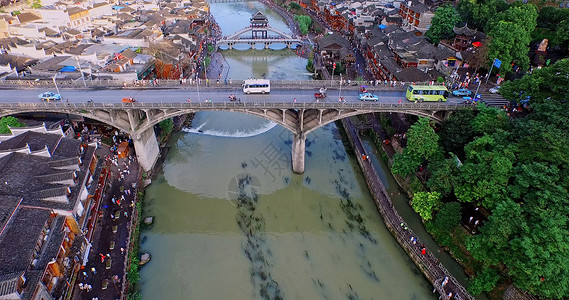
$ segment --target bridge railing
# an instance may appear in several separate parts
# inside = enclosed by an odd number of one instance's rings
[[[422,103],[372,103],[368,102],[346,103],[324,103],[304,102],[300,103],[286,102],[190,102],[164,102],[106,103],[76,103],[54,102],[39,102],[37,103],[0,103],[0,109],[22,109],[26,110],[33,109],[40,109],[44,108],[49,110],[56,109],[83,109],[87,110],[98,109],[107,109],[111,108],[118,109],[186,109],[209,110],[222,110],[271,109],[340,109],[399,110],[403,111],[412,110],[429,110],[433,111],[452,110],[456,110],[462,107],[471,107],[471,105],[465,104]]]
[[[229,79],[218,81],[214,79],[201,79],[197,80],[193,79],[181,80],[136,80],[132,81],[110,80],[92,80],[87,77],[84,83],[81,79],[75,80],[57,79],[57,87],[61,89],[70,88],[76,89],[91,88],[117,88],[140,89],[167,88],[190,89],[199,87],[200,89],[219,88],[241,88],[244,80]],[[404,90],[411,84],[431,84],[428,82],[418,82],[414,83],[382,81],[348,81],[344,79],[340,82],[340,78],[336,75],[334,80],[271,80],[271,85],[273,88],[292,89],[310,89],[324,87],[331,89],[339,89],[341,82],[342,89],[349,90],[359,90],[360,86],[366,86],[370,91],[383,90]],[[34,80],[23,79],[13,80],[0,80],[0,88],[20,88],[24,87],[33,88],[40,88],[52,90],[56,88],[52,79]]]

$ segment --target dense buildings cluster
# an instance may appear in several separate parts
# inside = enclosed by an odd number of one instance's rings
[[[66,294],[71,280],[86,260],[96,218],[97,198],[95,194],[100,163],[94,153],[97,145],[84,143],[71,137],[73,130],[63,131],[59,125],[53,129],[48,129],[44,124],[36,127],[12,128],[12,134],[0,136],[0,238],[0,297],[7,299],[54,299]]]

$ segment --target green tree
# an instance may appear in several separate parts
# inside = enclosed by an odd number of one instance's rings
[[[499,72],[509,72],[512,70],[511,65],[512,61],[523,70],[529,69],[529,60],[528,53],[531,40],[531,34],[536,27],[537,11],[534,5],[518,5],[516,4],[492,18],[486,23],[486,31],[492,39],[492,43],[489,46],[489,58],[491,62],[495,57],[503,61]]]
[[[458,166],[459,160],[454,154],[451,158],[439,160],[429,164],[429,168],[431,175],[428,180],[427,185],[432,191],[436,191],[446,196],[452,193],[455,185],[457,185],[460,181],[459,174],[460,176],[460,170]]]
[[[440,148],[438,144],[439,137],[434,131],[429,119],[425,118],[421,118],[413,125],[412,125],[407,134],[407,147],[404,149],[403,154],[398,154],[394,156],[393,166],[392,168],[394,173],[407,176],[415,172],[421,163],[434,157],[441,154]]]
[[[556,30],[558,25],[565,20],[569,20],[569,10],[555,7],[551,6],[545,6],[539,11],[537,19],[537,26],[542,28],[546,28],[552,30]]]
[[[548,67],[536,70],[530,75],[526,75],[517,80],[505,82],[500,90],[500,94],[505,98],[509,100],[520,101],[527,98],[532,104],[537,103],[556,101],[567,101],[567,91],[566,87],[569,86],[569,59],[562,59],[553,64]]]
[[[27,125],[26,124],[19,122],[18,119],[12,116],[8,116],[0,118],[0,133],[3,134],[10,134],[11,132],[9,128],[10,127],[24,127]]]
[[[346,68],[345,67],[340,61],[336,62],[336,68],[334,70],[330,70],[330,72],[337,75],[338,74],[342,74],[344,73]]]
[[[414,194],[411,204],[413,208],[424,220],[428,221],[432,219],[433,213],[439,209],[442,204],[441,200],[441,194],[437,192],[418,192]]]
[[[461,19],[454,7],[450,3],[446,3],[436,9],[435,13],[431,21],[431,25],[425,35],[430,39],[433,43],[438,44],[441,39],[447,39],[455,36],[454,35],[453,28]]]
[[[428,231],[432,233],[437,242],[441,244],[446,246],[451,245],[452,241],[451,232],[460,222],[461,216],[461,207],[460,203],[456,202],[451,202],[449,203],[444,203],[441,208],[439,212],[435,215],[434,221],[426,222],[425,224]]]
[[[298,3],[294,2],[291,2],[288,7],[290,11],[291,10],[295,10],[296,11],[300,9],[301,7]]]
[[[511,7],[504,11],[499,13],[488,20],[486,27],[486,32],[490,32],[501,22],[505,22],[512,23],[521,28],[529,34],[534,31],[537,24],[537,20],[538,14],[535,5],[529,4],[523,4],[520,2],[515,2]]]
[[[470,283],[468,287],[469,292],[474,295],[478,295],[483,292],[487,292],[493,289],[500,278],[499,274],[495,269],[489,268],[485,268],[480,272],[476,276]]]
[[[467,241],[467,248],[476,259],[484,262],[488,265],[500,265],[504,257],[510,254],[510,240],[514,238],[519,233],[528,231],[528,227],[520,205],[508,199],[498,203],[493,211],[487,222],[480,229],[480,234],[470,237]]]
[[[555,43],[559,45],[565,52],[569,52],[569,16],[568,18],[560,22],[555,33]]]
[[[475,116],[472,109],[460,109],[452,114],[443,122],[441,131],[440,132],[440,143],[445,153],[451,152],[457,155],[459,159],[464,160],[465,157],[464,150],[465,145],[472,141],[475,136],[475,133],[472,124]]]
[[[493,137],[488,135],[485,135],[476,139],[467,145],[465,149],[467,160],[460,168],[460,175],[462,182],[454,187],[457,199],[462,202],[469,202],[492,209],[496,204],[506,197],[507,193],[507,187],[513,171],[513,164],[515,160],[514,151],[514,146],[502,144]]]
[[[499,72],[504,73],[509,73],[512,69],[511,63],[515,62],[523,71],[529,67],[529,59],[528,55],[531,38],[530,34],[516,24],[511,22],[501,21],[487,34],[492,38],[492,42],[489,46],[489,61],[492,62],[496,58],[502,62]]]
[[[473,134],[480,135],[484,133],[491,134],[499,131],[503,131],[508,129],[511,127],[509,118],[505,112],[492,107],[488,107],[482,104],[483,105],[478,105],[478,113],[475,118],[471,122]]]
[[[444,203],[440,210],[437,214],[434,222],[439,231],[448,234],[460,223],[461,217],[461,206],[459,202],[454,202]]]
[[[298,22],[299,28],[302,34],[305,35],[307,34],[309,29],[312,24],[312,20],[310,16],[304,15],[295,15],[295,20]]]
[[[161,129],[160,135],[161,139],[163,139],[171,133],[173,129],[174,124],[172,119],[170,118],[171,119],[166,119],[160,122],[159,125],[159,126]]]
[[[496,14],[505,10],[509,8],[509,4],[503,0],[461,0],[458,5],[457,8],[458,13],[460,14],[463,21],[470,26],[483,30],[487,24],[488,20],[496,16]]]

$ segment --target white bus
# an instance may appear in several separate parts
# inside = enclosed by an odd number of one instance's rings
[[[270,80],[266,79],[248,79],[244,81],[243,86],[243,92],[247,94],[254,93],[260,93],[264,94],[270,92]]]

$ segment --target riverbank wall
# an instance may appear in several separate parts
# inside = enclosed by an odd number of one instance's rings
[[[475,299],[466,290],[435,257],[429,249],[424,248],[419,241],[413,240],[416,236],[411,229],[407,228],[404,221],[395,209],[391,200],[373,165],[366,157],[366,152],[361,141],[349,119],[345,117],[341,122],[348,138],[366,181],[377,208],[382,217],[385,224],[388,229],[411,259],[440,294],[447,298],[450,292],[455,299]],[[443,287],[442,282],[446,278],[448,278],[448,283]]]

